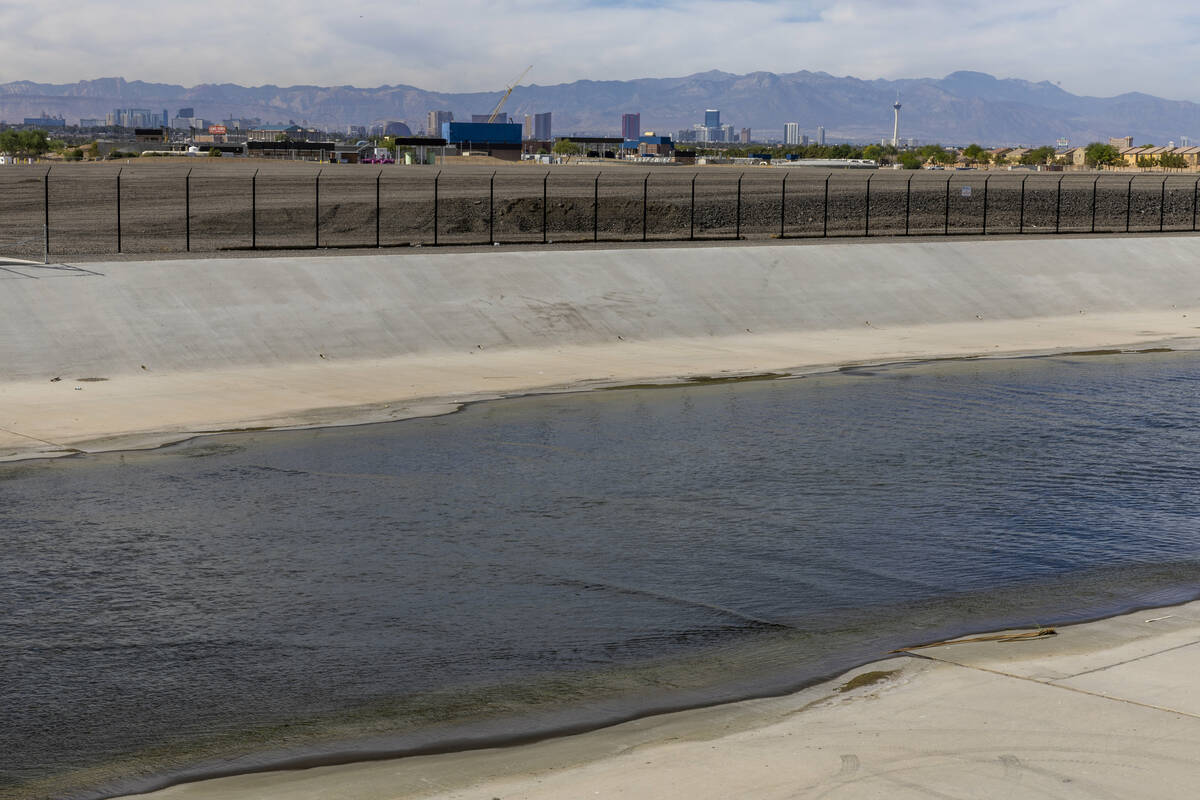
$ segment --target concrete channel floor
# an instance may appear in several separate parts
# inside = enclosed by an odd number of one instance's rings
[[[1195,796],[1200,764],[1200,601],[1057,629],[1057,635],[1021,641],[948,644],[915,650],[853,671],[833,681],[789,695],[649,718],[586,734],[511,748],[232,777],[176,786],[143,797],[219,800],[337,797],[356,800],[408,797],[533,799],[600,797],[643,798],[1172,798]]]

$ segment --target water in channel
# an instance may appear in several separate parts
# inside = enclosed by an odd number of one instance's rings
[[[1200,559],[1200,353],[1165,352],[901,365],[782,380],[522,398],[476,405],[446,417],[350,428],[205,437],[157,451],[0,465],[0,797],[95,797],[178,779],[306,759],[315,763],[460,746],[593,726],[658,710],[786,691],[885,654],[892,647],[1000,626],[1061,623],[1194,597]]]

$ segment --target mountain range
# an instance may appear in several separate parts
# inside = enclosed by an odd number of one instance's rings
[[[808,71],[788,73],[757,72],[741,75],[712,71],[682,77],[517,86],[504,107],[512,116],[552,111],[554,134],[617,135],[622,112],[640,112],[642,128],[669,134],[702,121],[705,108],[720,108],[722,122],[752,129],[757,139],[768,131],[779,139],[785,122],[797,122],[810,137],[823,125],[829,141],[870,142],[892,135],[892,102],[902,100],[901,137],[948,144],[1039,145],[1067,137],[1074,145],[1131,134],[1137,143],[1163,144],[1187,136],[1200,142],[1200,104],[1169,100],[1138,92],[1108,97],[1075,96],[1052,83],[998,78],[980,72],[958,71],[939,79],[867,80]],[[404,85],[371,88],[214,84],[190,87],[104,77],[71,84],[45,84],[23,81],[0,84],[0,120],[15,121],[45,113],[64,116],[69,123],[129,107],[169,110],[171,117],[182,107],[192,107],[203,119],[258,118],[265,122],[294,122],[329,128],[387,120],[405,120],[414,131],[422,130],[428,110],[451,110],[457,120],[492,111],[504,90],[470,93],[441,93]]]

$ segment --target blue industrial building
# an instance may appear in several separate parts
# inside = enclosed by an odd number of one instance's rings
[[[62,128],[66,126],[65,120],[61,117],[49,117],[44,115],[40,117],[30,118],[23,118],[23,125],[30,126],[35,126],[43,128]]]
[[[513,145],[520,146],[522,139],[522,128],[521,124],[491,123],[443,122],[441,130],[442,136],[449,144],[490,145]]]

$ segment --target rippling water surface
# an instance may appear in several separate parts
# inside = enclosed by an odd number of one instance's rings
[[[1058,623],[1193,597],[1200,563],[1200,354],[1155,353],[896,366],[799,379],[530,398],[481,404],[449,417],[346,429],[212,437],[157,451],[0,466],[0,796],[88,795],[299,758],[319,761],[445,747],[593,725],[657,710],[792,689],[903,645],[1001,625]]]

